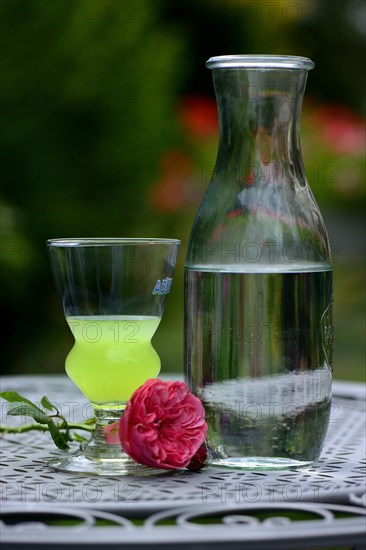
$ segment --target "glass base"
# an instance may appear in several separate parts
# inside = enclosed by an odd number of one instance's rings
[[[129,457],[123,453],[121,457],[117,459],[105,460],[89,460],[83,453],[52,459],[47,463],[49,467],[56,471],[89,475],[104,476],[151,476],[162,475],[173,472],[168,470],[156,469],[141,465],[135,462]]]
[[[90,439],[78,453],[50,460],[47,465],[56,471],[81,474],[101,476],[153,476],[166,474],[172,471],[155,468],[151,468],[140,464],[131,459],[123,450],[120,443],[115,443],[115,434],[112,433],[118,430],[118,424],[127,403],[112,403],[96,404],[92,403],[95,414],[95,428]]]
[[[300,461],[281,457],[277,458],[267,457],[230,457],[232,458],[214,459],[207,460],[208,465],[215,467],[235,469],[246,470],[284,470],[304,468],[309,467],[313,465],[313,461]]]

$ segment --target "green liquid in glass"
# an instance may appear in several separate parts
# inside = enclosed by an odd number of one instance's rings
[[[149,378],[157,376],[160,370],[160,359],[150,342],[160,322],[160,317],[136,316],[78,316],[66,318],[76,342],[67,357],[65,366],[68,375],[90,401],[95,404],[124,402],[129,400],[133,392]]]

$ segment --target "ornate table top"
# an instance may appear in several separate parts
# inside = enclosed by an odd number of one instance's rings
[[[336,382],[329,428],[324,449],[318,466],[297,471],[239,471],[207,467],[198,472],[183,471],[152,477],[95,477],[54,472],[47,467],[47,460],[60,454],[47,434],[30,432],[15,436],[8,435],[1,440],[2,472],[0,499],[3,519],[1,537],[4,548],[26,547],[43,543],[49,548],[57,542],[59,550],[64,546],[86,544],[94,548],[117,544],[125,547],[148,548],[158,544],[167,547],[173,540],[175,546],[194,548],[239,548],[245,540],[249,548],[305,548],[310,545],[321,544],[329,548],[346,543],[362,546],[365,534],[365,433],[365,405],[366,385]],[[13,389],[36,401],[45,395],[60,405],[66,416],[75,421],[91,417],[92,410],[81,394],[66,376],[2,377],[1,390]],[[6,423],[6,403],[2,402],[0,423]]]

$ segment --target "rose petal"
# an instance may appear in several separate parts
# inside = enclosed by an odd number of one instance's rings
[[[103,430],[105,438],[106,443],[109,444],[118,444],[120,443],[119,430],[119,421],[116,421],[104,427]]]
[[[186,467],[190,470],[197,471],[203,467],[205,462],[207,458],[207,452],[206,445],[202,444],[198,450],[192,458],[190,462]]]

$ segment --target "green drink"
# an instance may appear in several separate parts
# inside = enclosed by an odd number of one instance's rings
[[[160,360],[150,341],[159,324],[161,318],[150,316],[114,316],[83,316],[67,317],[67,321],[75,339],[75,343],[66,360],[66,370],[68,375],[90,401],[94,404],[102,404],[128,401],[132,393],[149,378],[157,376],[160,369]]]

